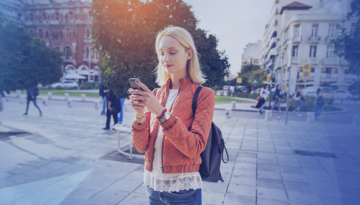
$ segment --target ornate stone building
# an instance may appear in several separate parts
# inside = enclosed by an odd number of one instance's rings
[[[25,0],[24,3],[24,22],[23,22],[28,29],[29,33],[36,37],[43,39],[50,48],[56,49],[62,51],[64,55],[64,67],[65,73],[76,73],[85,77],[85,81],[99,81],[99,74],[98,69],[101,62],[98,51],[94,49],[90,32],[92,23],[91,10],[91,3],[78,0],[74,1],[68,0]]]

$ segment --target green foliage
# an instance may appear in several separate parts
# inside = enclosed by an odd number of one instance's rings
[[[345,73],[360,76],[360,19],[360,0],[353,0],[351,3],[351,11],[348,15],[348,19],[357,18],[357,22],[352,30],[347,32],[345,28],[338,27],[341,29],[341,34],[333,41],[335,49],[334,52],[337,55],[346,59],[349,64],[349,68],[345,70]]]
[[[5,91],[27,89],[33,87],[38,84],[47,85],[58,82],[62,75],[61,65],[62,67],[62,56],[61,52],[48,48],[43,40],[31,37],[28,33],[25,27],[18,25],[11,21],[7,21],[4,17],[0,15],[0,90],[7,90]]]
[[[260,66],[251,64],[250,65],[246,65],[241,68],[241,73],[238,73],[238,77],[241,77],[242,79],[242,83],[240,84],[249,88],[250,87],[255,86],[255,85],[253,82],[254,78],[258,80],[258,84],[256,84],[257,88],[258,87],[262,86],[262,82],[266,80],[266,75],[267,75],[266,71],[260,68]]]
[[[348,90],[353,91],[356,93],[360,94],[360,81],[356,81],[350,86],[349,86]]]
[[[101,51],[101,57],[103,62],[100,68],[100,73],[105,85],[114,91],[118,97],[128,97],[127,90],[129,87],[128,78],[137,77],[151,89],[159,86],[155,82],[156,77],[154,70],[158,64],[158,60],[155,51],[155,44],[156,34],[161,30],[170,25],[182,27],[189,31],[193,37],[198,51],[202,70],[207,77],[207,82],[203,85],[208,86],[218,85],[225,75],[224,70],[230,66],[224,52],[217,51],[217,38],[213,35],[209,35],[203,30],[196,28],[197,21],[193,14],[190,10],[191,6],[187,5],[181,0],[154,0],[150,2],[143,3],[138,0],[94,0],[92,4],[93,12],[92,36],[96,48]]]

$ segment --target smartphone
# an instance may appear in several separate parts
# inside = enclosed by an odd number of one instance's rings
[[[143,90],[138,84],[137,85],[135,81],[139,81],[140,83],[140,79],[138,78],[129,78],[129,82],[132,89],[138,89]]]

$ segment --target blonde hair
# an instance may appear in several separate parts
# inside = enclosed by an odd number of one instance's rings
[[[155,47],[156,51],[159,61],[159,63],[155,70],[157,74],[156,82],[161,86],[165,84],[170,79],[170,75],[165,71],[165,67],[162,64],[160,60],[160,52],[159,47],[161,39],[165,36],[170,36],[174,38],[187,50],[192,49],[194,54],[192,58],[188,60],[186,65],[187,73],[193,82],[203,84],[206,80],[204,75],[201,70],[198,58],[197,53],[193,39],[190,33],[186,30],[180,27],[176,27],[170,26],[159,32],[156,38],[156,42]]]

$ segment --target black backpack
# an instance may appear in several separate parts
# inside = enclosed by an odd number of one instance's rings
[[[202,164],[200,165],[200,169],[199,171],[203,181],[214,182],[218,182],[218,180],[224,182],[220,172],[221,159],[226,164],[229,160],[229,156],[225,146],[224,140],[220,129],[212,122],[210,131],[205,150],[200,154],[202,160]],[[193,116],[195,116],[197,100],[199,93],[203,86],[199,86],[196,91],[193,98],[192,108],[193,112]],[[227,161],[225,162],[224,157],[224,150],[227,156]]]

